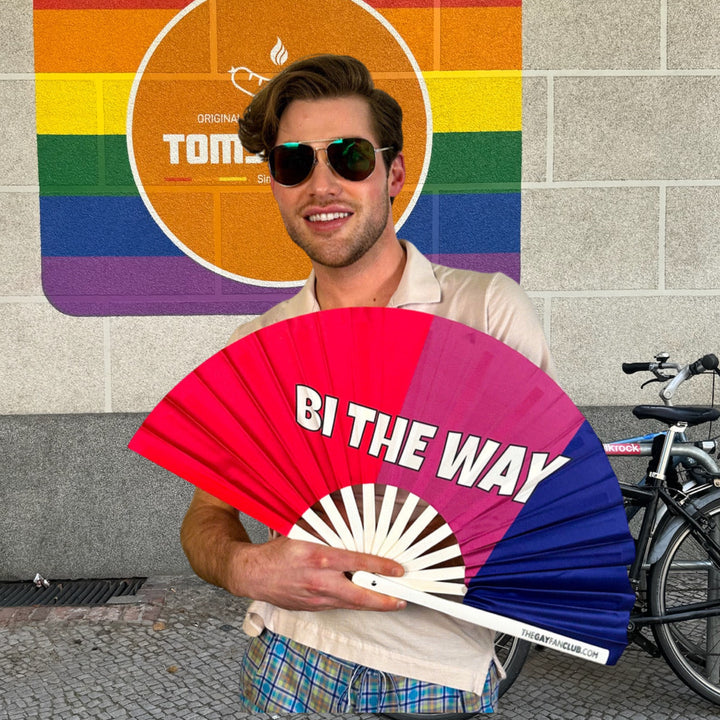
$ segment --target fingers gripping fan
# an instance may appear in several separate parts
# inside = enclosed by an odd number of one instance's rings
[[[634,600],[625,571],[634,554],[618,484],[596,436],[574,404],[544,372],[501,342],[461,324],[422,313],[396,309],[352,308],[315,313],[274,324],[228,346],[184,378],[152,411],[130,443],[131,448],[286,536],[394,558],[407,569],[403,579],[391,579],[357,571],[354,582],[486,626],[596,661],[614,663],[626,645],[626,627]]]

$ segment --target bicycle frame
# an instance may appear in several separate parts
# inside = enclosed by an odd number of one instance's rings
[[[655,472],[648,473],[641,484],[619,483],[624,498],[630,500],[633,505],[644,508],[644,513],[636,542],[636,556],[628,572],[630,581],[635,590],[639,589],[643,572],[661,557],[675,529],[682,523],[688,524],[694,537],[702,544],[716,563],[720,566],[720,544],[707,534],[695,515],[705,505],[720,497],[720,491],[711,485],[688,483],[682,490],[670,489],[666,483],[666,471],[670,463],[686,464],[689,459],[690,469],[700,466],[714,477],[713,481],[716,486],[720,469],[711,455],[703,449],[703,443],[696,444],[688,442],[685,432],[688,424],[678,421],[665,432],[653,433],[603,444],[607,456],[651,456],[655,438],[665,436]],[[717,602],[699,604],[685,608],[683,612],[659,617],[649,616],[644,611],[631,615],[631,625],[638,627],[688,618],[710,617],[720,615],[720,608]],[[715,441],[706,441],[708,450],[715,450]]]
[[[680,501],[663,485],[642,486],[620,483],[624,497],[639,501],[640,505],[646,509],[638,536],[636,557],[628,572],[631,583],[635,589],[639,587],[643,571],[659,559],[676,529],[683,523],[688,524],[694,537],[701,542],[715,562],[720,566],[720,544],[707,534],[695,515],[705,506],[720,498],[720,490],[715,489],[700,491],[687,495]],[[720,616],[720,606],[716,600],[684,607],[683,611],[659,617],[647,615],[644,611],[632,614],[630,623],[637,627],[677,621],[683,619],[695,619],[705,617]],[[662,520],[658,521],[658,511],[661,507],[667,511]]]
[[[693,442],[688,441],[683,430],[675,434],[669,453],[674,462],[682,462],[682,459],[689,459],[692,464],[699,464],[712,473],[720,473],[720,466],[714,463],[708,464],[708,454],[716,449],[716,440]],[[612,441],[607,443],[603,443],[605,454],[610,457],[638,457],[645,456],[650,457],[652,453],[653,442],[656,437],[666,435],[667,431],[662,431],[639,436]],[[720,487],[716,481],[716,486]]]

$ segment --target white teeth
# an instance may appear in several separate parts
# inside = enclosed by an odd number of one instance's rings
[[[310,222],[325,222],[342,218],[347,217],[351,214],[350,213],[344,212],[337,212],[335,213],[322,213],[310,215],[308,218]]]

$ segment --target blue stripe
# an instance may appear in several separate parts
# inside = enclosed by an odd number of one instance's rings
[[[148,212],[140,197],[54,196],[40,198],[41,237],[42,253],[43,257],[86,257],[179,256],[184,255],[161,230]]]
[[[423,254],[520,253],[520,233],[521,201],[519,193],[495,193],[491,194],[430,194],[421,196],[408,219],[397,234],[414,243]]]
[[[140,197],[90,196],[49,196],[40,198],[42,253],[44,257],[109,257],[178,256],[184,255],[159,228],[147,210]],[[422,195],[399,234],[414,243],[424,254],[516,253],[520,251],[520,194],[500,194]]]

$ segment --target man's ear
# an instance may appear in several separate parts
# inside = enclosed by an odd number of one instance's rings
[[[403,153],[401,151],[394,159],[390,167],[388,174],[388,189],[389,197],[393,198],[397,196],[403,188],[406,176],[404,157]]]

